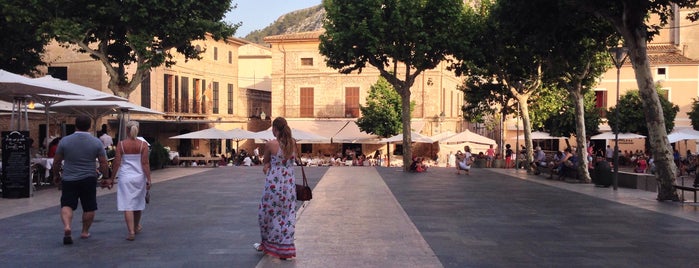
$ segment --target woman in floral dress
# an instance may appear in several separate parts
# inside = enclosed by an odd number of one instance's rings
[[[254,243],[255,249],[284,260],[296,256],[294,241],[296,214],[295,208],[296,204],[294,165],[296,154],[296,144],[291,134],[291,130],[284,118],[278,117],[273,121],[272,130],[276,140],[268,140],[264,150],[263,171],[266,176],[265,185],[258,211],[258,218],[261,234],[261,243]]]

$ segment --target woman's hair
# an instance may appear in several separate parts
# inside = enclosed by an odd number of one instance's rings
[[[139,129],[139,123],[136,121],[128,121],[126,125],[126,128],[128,137],[135,139],[138,135]]]
[[[276,117],[272,124],[273,130],[276,130],[276,137],[282,150],[285,159],[290,159],[295,151],[295,147],[296,143],[292,136],[291,130],[287,123],[285,119],[281,117]]]

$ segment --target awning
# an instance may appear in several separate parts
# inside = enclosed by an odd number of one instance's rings
[[[332,143],[368,143],[373,144],[378,143],[382,143],[380,137],[361,131],[357,125],[355,119],[292,119],[286,118],[290,128],[300,130],[330,138]],[[425,123],[424,121],[411,121],[411,127],[415,132],[419,132],[424,127]]]

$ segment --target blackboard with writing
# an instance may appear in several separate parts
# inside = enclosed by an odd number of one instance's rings
[[[2,137],[2,198],[26,198],[30,197],[30,190],[31,184],[30,179],[30,156],[29,131],[4,131],[1,133]]]

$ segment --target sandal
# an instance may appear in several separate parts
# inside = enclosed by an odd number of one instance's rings
[[[65,245],[69,245],[73,244],[73,242],[71,234],[71,230],[65,230],[64,233],[63,244]]]
[[[134,241],[135,239],[135,234],[129,234],[126,238],[126,240],[130,241]]]
[[[135,233],[138,234],[141,232],[142,232],[143,228],[142,225],[138,225],[136,228]]]

